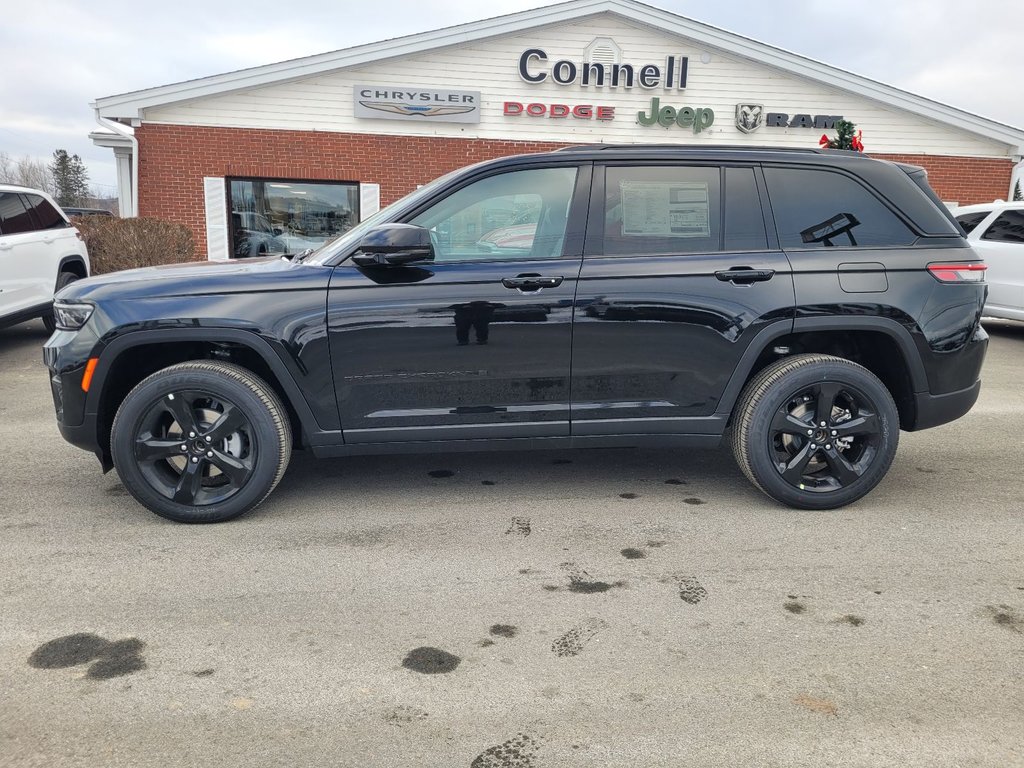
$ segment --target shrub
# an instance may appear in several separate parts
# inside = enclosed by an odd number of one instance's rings
[[[86,243],[89,254],[92,274],[102,274],[122,270],[164,264],[189,262],[197,260],[195,244],[191,230],[183,225],[156,218],[119,218],[103,216],[73,217],[72,222],[78,229]]]

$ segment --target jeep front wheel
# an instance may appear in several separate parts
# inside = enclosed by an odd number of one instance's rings
[[[287,414],[273,389],[249,371],[236,365],[206,361],[194,361],[174,365],[153,374],[132,389],[119,408],[112,425],[111,448],[114,464],[123,484],[133,497],[156,514],[175,521],[193,523],[221,522],[240,516],[262,502],[282,478],[291,453],[291,433]]]
[[[853,502],[870,492],[887,473],[897,449],[899,425],[898,411],[888,390],[874,374],[850,360],[822,355],[801,355],[783,359],[761,371],[745,388],[738,401],[731,434],[735,458],[748,479],[769,496],[789,506],[804,509],[833,509]]]

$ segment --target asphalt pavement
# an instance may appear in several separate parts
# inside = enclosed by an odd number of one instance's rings
[[[828,513],[783,509],[747,484],[728,453],[617,450],[375,457],[318,461],[297,452],[281,485],[258,510],[232,523],[190,527],[165,521],[140,508],[94,458],[59,438],[40,348],[47,335],[38,321],[0,331],[0,766],[445,766],[483,768],[615,766],[993,766],[1024,766],[1024,325],[994,322],[981,399],[970,415],[946,427],[902,436],[895,463],[880,487],[856,505]]]

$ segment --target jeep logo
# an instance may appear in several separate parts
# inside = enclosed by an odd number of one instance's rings
[[[637,113],[637,122],[644,127],[658,124],[666,128],[674,124],[680,127],[692,127],[695,135],[714,124],[714,112],[709,108],[701,108],[661,106],[659,97],[653,97],[648,112],[641,111]]]

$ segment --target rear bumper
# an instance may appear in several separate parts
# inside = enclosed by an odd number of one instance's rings
[[[978,399],[981,387],[981,381],[979,380],[970,387],[950,393],[935,395],[928,393],[919,393],[915,395],[916,401],[916,419],[911,431],[915,431],[937,426],[947,423],[959,418],[968,412]]]

